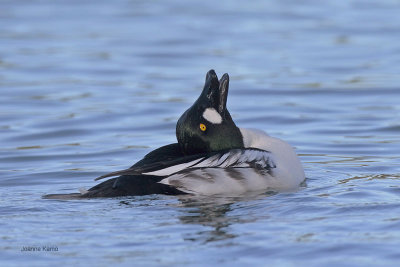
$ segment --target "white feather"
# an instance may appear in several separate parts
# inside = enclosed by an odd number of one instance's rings
[[[176,165],[162,169],[150,172],[144,173],[142,173],[146,175],[165,176],[170,175],[190,167],[198,162],[204,158],[200,158],[187,163],[184,163]]]
[[[275,176],[282,180],[283,184],[286,180],[287,185],[295,184],[299,185],[305,178],[304,170],[300,161],[293,148],[289,144],[282,140],[277,138],[271,137],[264,132],[259,130],[253,129],[248,129],[240,128],[241,133],[243,137],[244,146],[247,148],[257,148],[271,152],[273,156],[276,167],[274,171],[274,176]]]
[[[281,188],[282,184],[274,177],[265,172],[258,172],[250,168],[235,168],[231,169],[217,168],[206,168],[204,169],[196,169],[186,172],[178,173],[164,179],[160,183],[173,186],[184,192],[202,195],[229,194],[236,195],[250,191],[267,190],[271,188]]]
[[[219,124],[222,123],[222,118],[220,114],[213,108],[207,108],[203,113],[202,117],[211,123],[215,124]]]

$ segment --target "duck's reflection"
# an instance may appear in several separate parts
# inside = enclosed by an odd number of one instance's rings
[[[238,197],[204,197],[184,196],[179,198],[180,203],[179,206],[184,210],[184,215],[178,217],[183,224],[192,224],[206,226],[205,230],[200,231],[184,236],[185,240],[199,241],[207,243],[208,242],[218,241],[228,239],[232,239],[236,237],[231,228],[232,224],[239,224],[254,221],[255,217],[245,217],[239,210],[241,206],[246,206],[245,202],[254,201],[276,193],[270,192],[266,194],[249,195]]]
[[[185,209],[185,214],[179,217],[180,221],[185,224],[198,224],[209,227],[209,229],[201,228],[205,230],[184,236],[186,240],[210,242],[227,239],[236,237],[229,231],[229,227],[232,223],[232,219],[228,213],[232,210],[231,206],[234,202],[228,199],[224,199],[223,203],[215,203],[194,198],[181,198],[180,200],[183,208]]]
[[[130,197],[121,199],[118,204],[131,207],[140,206],[147,206],[158,205],[153,202],[161,201],[169,207],[173,207],[177,212],[177,217],[182,224],[187,224],[201,226],[193,228],[196,230],[183,233],[184,240],[205,243],[236,238],[235,230],[232,226],[240,224],[252,222],[260,218],[260,214],[255,214],[255,207],[260,206],[260,201],[264,202],[265,198],[276,194],[276,192],[254,192],[244,195],[232,197],[222,196],[194,196],[190,195],[174,196],[153,195],[137,197]],[[170,202],[172,197],[174,199],[173,203]],[[164,202],[168,199],[168,203]]]

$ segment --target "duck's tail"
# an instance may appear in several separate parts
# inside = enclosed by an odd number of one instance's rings
[[[80,193],[62,194],[51,194],[45,195],[41,198],[48,199],[71,200],[77,199],[100,198],[120,197],[127,196],[138,196],[154,194],[179,195],[186,193],[172,186],[160,183],[158,182],[164,177],[139,175],[138,176],[132,175],[124,175],[117,178],[113,178],[105,181],[93,187],[88,190],[80,189]]]

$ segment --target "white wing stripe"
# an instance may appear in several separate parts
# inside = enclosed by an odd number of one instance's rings
[[[232,151],[232,154],[230,150],[230,152],[227,152],[231,154],[223,164],[222,163],[221,167],[228,167],[233,165],[239,160],[241,155],[239,155],[241,154],[236,152],[238,151]]]
[[[220,157],[217,163],[218,166],[219,164],[219,166],[228,158],[229,154],[230,153],[226,153]]]
[[[258,165],[263,168],[270,167],[275,168],[270,152],[252,149],[241,150],[239,149],[234,149],[222,154],[218,154],[211,156],[208,158],[203,157],[192,161],[187,163],[184,163],[172,166],[162,169],[150,172],[142,173],[146,175],[167,176],[177,173],[186,169],[201,168],[214,168],[212,167],[225,168],[229,167],[236,168],[243,168],[254,167],[254,165]]]
[[[200,158],[187,163],[184,163],[172,166],[162,169],[155,171],[143,173],[143,174],[147,175],[166,176],[170,175],[192,166],[193,165],[205,158]]]
[[[215,163],[217,156],[218,155],[215,155],[205,159],[204,161],[200,162],[193,167],[200,168],[211,167],[215,167]]]

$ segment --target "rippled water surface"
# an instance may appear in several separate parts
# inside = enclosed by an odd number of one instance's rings
[[[20,1],[0,1],[0,259],[2,266],[34,266],[53,265],[59,262],[71,265],[188,265],[303,265],[397,265],[400,261],[400,85],[400,0],[358,1],[252,1],[240,4],[232,1]],[[214,197],[203,198],[154,195],[141,197],[68,201],[42,199],[42,194],[77,192],[78,188],[95,186],[93,178],[111,171],[126,168],[153,149],[175,141],[175,124],[181,113],[191,105],[201,90],[206,72],[213,67],[220,76],[227,71],[231,77],[228,106],[239,127],[259,128],[296,146],[306,171],[306,183],[295,192],[251,194],[234,198]],[[20,251],[25,247],[40,247],[41,251]],[[55,251],[42,251],[47,246]]]

